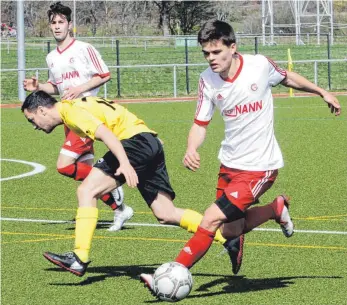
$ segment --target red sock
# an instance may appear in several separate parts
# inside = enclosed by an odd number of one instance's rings
[[[203,257],[210,247],[214,239],[215,233],[202,228],[199,226],[196,233],[193,236],[185,245],[177,257],[175,261],[182,264],[188,268],[190,268]]]
[[[75,178],[73,178],[77,181],[83,181],[88,175],[92,169],[92,166],[82,162],[76,162],[76,169]]]
[[[57,169],[60,174],[70,177],[77,181],[83,181],[88,175],[92,169],[92,166],[89,165],[85,163],[80,162],[76,162],[65,167]]]
[[[100,199],[113,210],[115,210],[119,207],[118,206],[113,197],[111,193],[109,193],[104,195],[103,195]]]

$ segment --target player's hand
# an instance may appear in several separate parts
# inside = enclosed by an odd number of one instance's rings
[[[34,76],[30,79],[24,79],[23,84],[24,90],[33,92],[39,89],[39,84],[38,79]]]
[[[72,87],[68,88],[65,90],[63,95],[61,99],[64,100],[70,100],[78,98],[84,91],[83,90],[83,89],[78,86],[76,87]]]
[[[199,167],[200,169],[200,157],[199,153],[195,150],[193,151],[187,151],[184,157],[183,162],[184,166],[189,169],[193,171],[196,171]]]
[[[330,93],[328,91],[327,93],[323,95],[324,102],[325,101],[328,105],[328,106],[330,109],[331,113],[335,113],[335,116],[337,116],[341,114],[341,107],[336,97]]]
[[[139,181],[138,182],[138,177],[136,172],[129,162],[125,164],[121,164],[117,170],[115,174],[115,176],[119,176],[119,175],[123,174],[129,187],[133,187],[132,188],[136,187]]]

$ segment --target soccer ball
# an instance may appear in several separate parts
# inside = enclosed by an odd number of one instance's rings
[[[165,301],[172,302],[176,302],[186,297],[190,292],[192,288],[193,282],[192,276],[190,272],[186,267],[179,263],[175,262],[171,262],[161,265],[155,272],[153,278],[153,288],[154,292],[159,299]]]

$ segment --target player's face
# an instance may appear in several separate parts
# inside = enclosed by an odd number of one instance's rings
[[[54,16],[53,17],[50,23],[50,28],[54,37],[57,42],[61,42],[65,40],[69,36],[69,32],[71,28],[72,24],[72,22],[68,22],[65,16],[63,15],[58,15],[58,14]]]
[[[50,133],[56,126],[53,122],[52,118],[47,114],[47,112],[44,107],[39,106],[37,110],[38,111],[30,112],[26,109],[24,110],[24,114],[28,121],[28,122],[32,124],[35,130],[41,130],[45,132],[46,133]]]
[[[232,61],[233,57],[236,51],[236,44],[232,44],[231,46],[225,46],[221,40],[216,40],[208,42],[202,44],[202,51],[206,60],[207,60],[213,72],[218,73],[222,75],[226,73],[227,77]]]

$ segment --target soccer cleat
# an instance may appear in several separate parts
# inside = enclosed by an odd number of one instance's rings
[[[82,276],[85,274],[88,264],[89,266],[90,261],[89,261],[85,263],[81,261],[77,255],[73,252],[69,252],[62,254],[56,254],[49,252],[45,252],[43,255],[45,258],[54,264],[78,276]]]
[[[111,193],[114,198],[117,205],[118,206],[120,207],[123,203],[124,201],[124,192],[122,186],[120,186],[118,187],[112,191],[111,192]]]
[[[234,239],[227,240],[223,245],[225,249],[225,250],[228,254],[232,265],[232,272],[236,275],[239,271],[241,267],[242,263],[243,255],[243,250],[244,238],[245,238],[244,234],[243,234],[238,237]]]
[[[154,289],[153,276],[152,274],[148,274],[142,273],[140,276],[140,281],[144,283],[144,287],[148,288],[148,289],[153,296],[157,296],[156,295],[153,289]]]
[[[275,210],[279,213],[276,216],[275,220],[280,226],[284,235],[287,237],[291,237],[293,235],[294,231],[294,225],[290,217],[289,212],[289,206],[290,202],[288,197],[284,195],[279,195],[275,200],[277,204],[277,209]]]
[[[115,231],[121,230],[123,226],[126,221],[131,219],[134,213],[132,208],[128,206],[127,206],[123,203],[122,205],[118,207],[119,208],[114,211],[114,220],[113,224],[109,229],[108,227],[108,231],[114,232]]]

